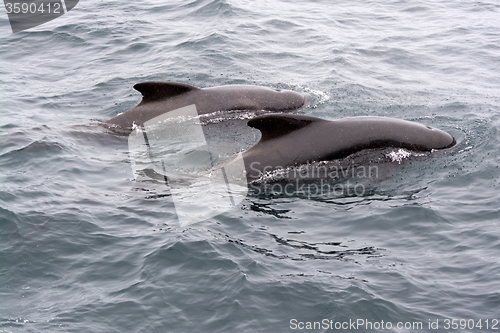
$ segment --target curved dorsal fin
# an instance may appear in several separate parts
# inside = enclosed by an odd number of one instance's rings
[[[141,103],[145,103],[168,98],[190,91],[200,89],[193,86],[187,84],[172,82],[152,81],[139,83],[134,85],[134,89],[140,92],[143,96]]]
[[[261,131],[262,135],[260,142],[268,140],[285,135],[294,131],[305,127],[314,122],[325,121],[325,120],[319,118],[299,115],[292,115],[272,114],[257,117],[248,121],[248,126],[255,128]]]

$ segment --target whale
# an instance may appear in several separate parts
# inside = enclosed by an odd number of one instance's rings
[[[256,117],[248,121],[248,126],[258,129],[261,133],[260,140],[242,154],[248,183],[255,182],[265,174],[274,170],[322,161],[329,161],[343,158],[366,149],[383,148],[402,148],[414,151],[425,152],[453,147],[456,143],[453,136],[442,130],[411,121],[385,117],[365,116],[329,120],[303,115],[279,114],[270,114]]]
[[[170,111],[194,104],[199,115],[222,111],[247,110],[278,112],[292,111],[301,108],[305,103],[305,97],[297,92],[260,86],[242,85],[231,85],[206,88],[198,88],[187,84],[174,82],[149,81],[135,84],[133,88],[143,95],[141,102],[131,109],[104,122],[105,126],[116,132],[129,134],[135,126],[141,126],[147,121]]]

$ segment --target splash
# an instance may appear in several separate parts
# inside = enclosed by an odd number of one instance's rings
[[[392,151],[392,152],[386,154],[387,159],[388,158],[393,162],[398,162],[398,164],[401,164],[402,160],[407,158],[411,156],[412,154],[411,152],[405,149],[404,149],[401,148],[396,151]]]

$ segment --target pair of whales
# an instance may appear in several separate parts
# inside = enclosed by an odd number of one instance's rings
[[[382,148],[403,148],[415,151],[426,151],[449,148],[457,144],[453,136],[441,130],[410,121],[384,117],[359,117],[345,118],[331,121],[309,116],[289,114],[270,114],[256,117],[248,121],[248,126],[258,129],[262,135],[260,141],[242,154],[248,183],[258,179],[266,172],[285,167],[300,165],[316,161],[340,159],[365,149]],[[165,113],[188,105],[195,104],[199,115],[220,111],[245,110],[263,110],[277,112],[296,110],[305,104],[305,97],[292,91],[253,86],[235,85],[200,89],[186,84],[170,82],[144,82],[134,85],[135,89],[142,93],[143,99],[138,105],[126,112],[106,121],[105,125],[118,132],[130,133],[135,126],[141,126],[147,121]]]

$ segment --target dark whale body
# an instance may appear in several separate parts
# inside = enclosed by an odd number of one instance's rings
[[[300,165],[317,161],[325,161],[344,158],[352,154],[365,149],[380,148],[404,148],[416,151],[427,151],[452,147],[456,142],[453,136],[441,130],[410,121],[381,117],[359,117],[347,118],[331,121],[309,116],[273,114],[256,117],[249,121],[247,125],[261,130],[262,136],[259,142],[243,153],[243,158],[248,182],[252,182],[259,179],[263,173],[277,169]]]
[[[304,96],[294,92],[286,90],[274,89],[266,87],[243,85],[232,85],[200,89],[190,85],[172,82],[144,82],[133,85],[143,96],[142,101],[135,107],[115,117],[104,122],[106,126],[118,132],[129,134],[134,125],[141,126],[145,122],[167,112],[190,105],[195,104],[199,115],[220,111],[243,110],[263,110],[277,112],[297,109],[304,105],[305,101]]]

